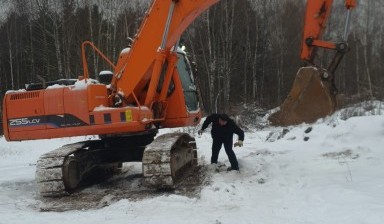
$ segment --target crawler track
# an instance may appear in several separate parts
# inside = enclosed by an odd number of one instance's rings
[[[118,171],[120,163],[116,162],[113,163],[107,162],[105,157],[108,152],[105,148],[98,148],[97,146],[101,144],[101,141],[87,141],[66,145],[43,155],[39,159],[37,163],[36,180],[39,192],[41,196],[50,197],[54,197],[68,195],[87,182],[96,182],[109,176]]]
[[[149,186],[159,188],[172,188],[180,175],[187,168],[197,164],[197,155],[195,139],[187,134],[183,133],[168,133],[157,138],[145,149],[143,157],[143,167],[144,183]]]
[[[138,146],[125,139],[114,138],[112,144],[111,139],[105,140],[92,140],[66,145],[41,156],[37,162],[36,179],[39,194],[44,197],[58,197],[68,195],[90,184],[97,183],[119,172],[123,162],[136,161],[142,161],[144,178],[144,183],[148,186],[158,188],[172,188],[185,169],[197,163],[197,157],[195,139],[187,134],[183,133],[173,133],[160,136],[145,148],[145,146]],[[136,142],[141,137],[136,137]]]

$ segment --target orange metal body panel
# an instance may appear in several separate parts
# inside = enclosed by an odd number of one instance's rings
[[[36,126],[31,124],[38,121],[39,117],[44,115],[44,93],[40,91],[33,91],[31,92],[16,92],[12,94],[7,94],[4,98],[3,124],[5,137],[8,139],[9,134],[12,133],[12,129],[9,130],[8,127],[13,127],[10,125],[21,125],[24,123],[29,122],[23,119],[26,113],[30,119],[31,125],[25,125],[23,129],[26,131],[33,131],[37,130],[46,129],[46,125],[40,125]]]
[[[64,88],[54,88],[56,89],[51,89],[48,91],[40,91],[42,95],[43,93],[44,95],[44,102],[45,114],[48,115],[63,115],[64,113]],[[29,114],[23,114],[24,116]]]
[[[9,94],[6,94],[5,98],[7,102],[7,107],[5,107],[8,117],[8,119],[12,119],[21,117],[26,114],[30,116],[40,116],[44,114],[44,91],[32,91],[30,92],[17,92]]]
[[[82,121],[88,123],[89,123],[89,112],[88,108],[87,89],[78,89],[77,90],[75,86],[74,87],[70,87],[64,88],[64,113],[66,114],[70,114],[74,115]]]
[[[108,105],[108,98],[107,89],[105,85],[89,85],[87,89],[88,109],[89,111],[93,111],[96,107],[102,106],[107,107]]]
[[[147,108],[143,107],[131,107],[115,108],[103,107],[107,105],[106,85],[90,85],[80,88],[73,86],[28,92],[28,94],[15,92],[16,93],[7,94],[4,101],[7,109],[3,119],[7,131],[5,135],[8,140],[17,140],[40,139],[63,137],[88,135],[130,133],[143,131],[147,130],[149,126],[147,121],[151,119],[152,115],[151,111]]]

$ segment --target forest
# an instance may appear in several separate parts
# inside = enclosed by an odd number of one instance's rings
[[[185,32],[180,41],[186,48],[190,58],[197,65],[196,81],[199,85],[204,110],[208,113],[217,110],[228,112],[253,105],[262,108],[273,108],[279,106],[287,95],[298,70],[303,64],[300,60],[300,52],[306,0],[222,0],[198,18]],[[81,61],[81,42],[88,40],[92,42],[107,56],[115,62],[121,50],[128,46],[129,38],[133,38],[150,3],[148,0],[0,0],[0,87],[1,97],[9,90],[25,89],[25,84],[39,82],[41,78],[49,80],[76,78],[83,73]],[[348,38],[350,49],[336,72],[336,86],[346,102],[355,102],[368,99],[382,99],[384,95],[384,46],[384,28],[383,19],[384,2],[380,0],[358,1],[358,7],[353,11],[350,32]],[[331,16],[324,35],[325,40],[339,41],[343,32],[346,14],[343,0],[335,0]],[[97,78],[99,71],[111,69],[94,54],[88,54],[92,77]],[[319,51],[316,64],[326,67],[332,57],[333,51]]]

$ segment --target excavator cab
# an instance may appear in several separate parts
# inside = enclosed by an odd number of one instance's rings
[[[178,48],[176,52],[177,54],[178,60],[176,65],[177,69],[177,73],[180,80],[180,82],[185,101],[185,105],[188,112],[195,111],[199,110],[198,92],[194,80],[194,76],[192,67],[187,54],[183,48]],[[166,75],[166,71],[168,67],[167,63],[165,63],[159,81],[157,88],[157,93],[160,94],[163,86],[164,80]],[[174,77],[168,86],[167,95],[170,96],[174,92],[176,87]]]
[[[301,53],[301,59],[309,66],[300,68],[295,79],[290,92],[288,96],[280,107],[279,111],[272,114],[269,118],[272,125],[284,126],[295,125],[302,123],[313,123],[318,119],[332,114],[336,110],[337,106],[336,96],[338,91],[334,83],[334,77],[336,69],[346,53],[349,49],[347,41],[351,11],[356,5],[355,0],[346,0],[345,3],[347,10],[345,27],[342,41],[338,42],[334,42],[319,40],[323,32],[330,13],[333,0],[321,0],[317,1],[308,1],[305,19],[304,32]],[[314,62],[318,48],[336,50],[334,57],[326,69],[316,65]]]
[[[198,92],[195,84],[191,64],[187,56],[186,52],[180,50],[179,49],[178,54],[179,57],[177,66],[180,79],[183,89],[184,96],[187,110],[190,111],[195,111],[199,110]]]

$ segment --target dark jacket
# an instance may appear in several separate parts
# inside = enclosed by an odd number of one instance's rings
[[[239,136],[239,140],[243,141],[244,139],[244,132],[236,125],[234,121],[224,114],[211,114],[211,115],[207,117],[205,121],[204,121],[201,129],[203,130],[206,129],[212,122],[212,128],[211,130],[212,138],[218,138],[222,140],[232,139],[233,138],[233,134],[237,134]],[[219,123],[219,118],[220,118],[227,121],[227,125],[221,126]]]

